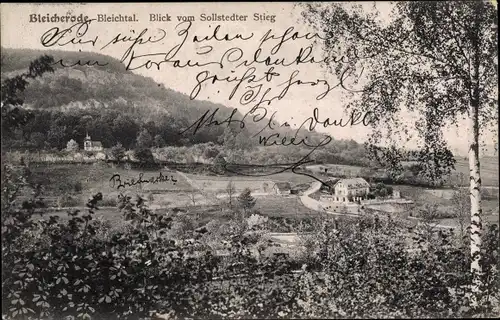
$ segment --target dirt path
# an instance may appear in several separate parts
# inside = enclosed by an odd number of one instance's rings
[[[320,190],[321,184],[320,182],[313,182],[308,190],[304,191],[303,195],[301,197],[300,195],[300,200],[304,206],[310,209],[315,211],[326,212],[322,204],[318,201],[309,197],[309,195],[310,195]]]

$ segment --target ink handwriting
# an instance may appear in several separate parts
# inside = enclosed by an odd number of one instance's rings
[[[121,188],[130,187],[130,186],[146,184],[156,184],[162,182],[171,181],[174,185],[178,181],[172,176],[174,175],[168,176],[164,175],[160,172],[158,176],[147,179],[143,179],[145,173],[140,173],[137,179],[132,178],[130,179],[122,179],[119,174],[114,174],[109,181],[111,189],[116,187],[117,191]]]
[[[79,22],[65,29],[61,29],[57,27],[54,27],[48,30],[42,35],[40,40],[42,45],[45,47],[51,47],[56,45],[61,46],[65,46],[70,44],[75,45],[79,45],[90,44],[94,47],[99,38],[98,36],[92,37],[84,38],[89,30],[91,23],[97,19],[91,19]]]

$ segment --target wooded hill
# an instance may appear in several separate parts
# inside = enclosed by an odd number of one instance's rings
[[[231,115],[233,108],[207,101],[191,100],[187,95],[165,87],[151,79],[125,70],[124,66],[119,60],[100,54],[84,52],[50,51],[2,48],[2,80],[18,74],[26,70],[31,61],[45,54],[51,55],[56,62],[54,73],[46,73],[42,77],[32,80],[21,95],[24,100],[23,109],[29,109],[33,115],[32,120],[20,130],[7,131],[3,130],[4,146],[15,149],[65,148],[68,141],[73,139],[81,144],[87,132],[95,140],[102,141],[104,147],[111,147],[119,142],[126,148],[137,148],[137,139],[141,134],[146,136],[146,146],[180,146],[211,142],[218,144],[228,144],[229,149],[247,149],[259,146],[259,135],[254,136],[268,123],[264,120],[258,123],[246,121],[243,130],[238,122],[231,124],[230,129],[225,125],[205,127],[193,135],[191,130],[181,135],[179,133],[195,123],[203,114],[217,110],[216,120],[223,121]],[[334,139],[328,146],[320,148],[325,152],[355,159],[359,162],[364,160],[366,152],[362,146],[353,140],[347,141]],[[276,131],[264,130],[260,135],[265,136],[279,132],[281,136],[295,137],[296,131],[283,127]],[[57,62],[62,59],[67,66],[78,61],[99,61],[102,66],[83,66],[63,67]],[[307,135],[310,143],[318,142],[325,137],[317,132],[299,132],[299,138]],[[238,110],[233,118],[241,120],[243,116]],[[273,152],[279,152],[279,148],[272,148]]]

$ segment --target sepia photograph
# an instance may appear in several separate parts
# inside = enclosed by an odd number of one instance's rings
[[[498,6],[494,0],[460,1],[396,1],[97,3],[1,3],[1,188],[2,320],[288,319],[500,318],[498,104]]]

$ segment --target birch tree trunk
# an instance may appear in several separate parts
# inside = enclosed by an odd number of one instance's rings
[[[482,217],[480,187],[481,187],[479,152],[479,128],[480,84],[480,59],[481,55],[480,46],[480,28],[481,30],[479,7],[475,5],[475,27],[474,25],[475,36],[471,39],[473,47],[472,67],[470,71],[471,79],[471,102],[469,106],[469,159],[470,181],[471,223],[470,237],[472,285],[471,286],[471,307],[474,309],[478,307],[480,302],[482,282],[482,269],[480,263],[481,257],[482,235]]]
[[[471,292],[471,307],[478,307],[480,293],[482,269],[480,264],[482,239],[481,203],[480,186],[481,188],[479,153],[479,133],[478,106],[473,103],[470,108],[469,117],[469,158],[470,180],[471,226],[470,235],[471,263],[472,283]]]

